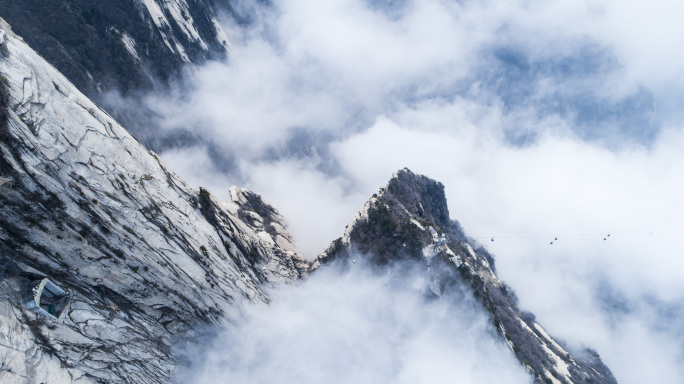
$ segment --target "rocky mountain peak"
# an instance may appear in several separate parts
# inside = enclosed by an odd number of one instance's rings
[[[444,227],[449,225],[450,220],[446,197],[444,191],[444,185],[423,175],[416,174],[407,168],[403,168],[393,174],[392,178],[389,182],[386,189],[397,201],[401,203],[408,213],[418,217],[430,218],[437,226]]]
[[[344,235],[333,243],[321,253],[313,265],[314,270],[322,263],[331,261],[352,251],[369,255],[370,260],[378,264],[388,264],[398,260],[408,259],[423,260],[423,248],[431,244],[433,237],[430,228],[439,233],[448,233],[451,239],[458,241],[464,237],[459,223],[450,219],[443,184],[424,176],[415,173],[405,168],[394,173],[393,178],[375,194],[369,200],[348,226]]]
[[[310,265],[299,253],[294,243],[294,239],[287,229],[287,221],[274,206],[269,203],[260,195],[246,189],[233,186],[230,190],[231,201],[221,203],[222,209],[234,215],[263,239],[270,242],[279,249],[280,257],[275,260],[282,264],[277,267],[283,274],[291,278],[296,276],[290,276],[292,271],[296,271],[298,277],[305,277],[308,272]]]
[[[481,303],[482,309],[489,314],[493,331],[497,332],[523,366],[529,371],[534,382],[539,384],[592,383],[616,383],[616,379],[593,350],[569,351],[547,333],[531,314],[523,312],[518,308],[517,299],[512,289],[497,277],[494,267],[494,258],[481,246],[465,235],[459,223],[450,219],[443,185],[425,176],[418,175],[405,168],[394,174],[390,182],[369,200],[348,226],[344,236],[331,243],[318,257],[312,266],[313,272],[328,263],[335,262],[350,265],[362,259],[382,268],[391,268],[395,264],[408,261],[416,263],[424,268],[432,294],[439,296],[448,292],[468,292]]]

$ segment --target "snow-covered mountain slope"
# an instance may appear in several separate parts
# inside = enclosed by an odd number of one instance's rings
[[[125,92],[130,90],[147,89],[158,81],[165,81],[176,74],[187,63],[200,63],[212,57],[223,57],[227,49],[227,38],[218,21],[220,9],[230,9],[228,0],[112,0],[108,1],[72,0],[64,3],[8,0],[0,2],[0,13],[30,45],[64,74],[83,91],[91,97],[97,92],[115,87]]]
[[[126,130],[82,94],[68,80],[12,33],[7,24],[0,20],[0,177],[10,180],[0,187],[0,383],[59,383],[84,382],[169,383],[179,362],[172,352],[173,344],[193,336],[194,329],[239,315],[241,304],[269,302],[264,289],[272,282],[289,282],[306,274],[309,266],[295,250],[280,214],[256,194],[234,188],[231,202],[220,203],[206,190],[195,191],[169,169],[157,155],[146,150]],[[60,319],[39,315],[21,307],[29,283],[46,277],[69,294],[69,301]]]
[[[371,198],[348,226],[344,236],[336,240],[322,252],[312,266],[313,271],[334,260],[345,263],[355,262],[354,258],[366,257],[376,265],[391,265],[402,260],[414,260],[424,265],[433,294],[440,295],[456,286],[465,287],[481,302],[483,307],[490,315],[493,326],[521,363],[530,373],[536,383],[544,384],[575,383],[617,383],[609,369],[604,365],[596,352],[588,350],[568,352],[537,323],[532,314],[520,312],[512,289],[496,277],[493,257],[483,248],[467,237],[458,222],[450,220],[443,185],[424,176],[414,174],[408,168],[397,172],[387,185]]]

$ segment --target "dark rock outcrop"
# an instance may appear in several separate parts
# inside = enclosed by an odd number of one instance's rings
[[[312,271],[334,260],[345,263],[352,257],[364,255],[374,264],[385,267],[408,259],[424,264],[432,292],[437,295],[455,287],[464,288],[480,301],[484,310],[488,311],[494,328],[522,364],[531,374],[535,382],[540,384],[553,383],[616,383],[616,380],[595,351],[587,350],[570,353],[544,331],[531,314],[523,312],[518,308],[516,297],[511,288],[497,278],[493,258],[486,250],[467,237],[458,222],[450,220],[443,185],[424,176],[415,174],[406,168],[397,172],[387,185],[369,200],[361,211],[348,226],[344,236],[336,240],[322,252],[312,266]]]
[[[137,90],[148,90],[157,83],[163,84],[170,78],[176,76],[185,63],[201,63],[208,59],[224,57],[226,50],[226,43],[216,22],[220,8],[229,8],[229,2],[225,0],[173,0],[169,1],[149,0],[72,0],[59,2],[42,0],[5,0],[0,3],[0,16],[12,25],[17,33],[44,58],[52,64],[82,91],[92,98],[98,92],[113,88],[117,88],[125,93]]]

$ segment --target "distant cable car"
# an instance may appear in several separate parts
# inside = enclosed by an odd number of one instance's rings
[[[494,238],[491,238],[491,241],[494,242]]]
[[[62,315],[70,302],[70,294],[47,278],[43,279],[31,282],[27,286],[23,302],[24,307],[43,316],[55,319],[59,319]]]

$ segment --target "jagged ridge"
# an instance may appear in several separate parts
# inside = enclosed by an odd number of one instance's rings
[[[459,223],[450,219],[443,185],[424,176],[415,174],[406,168],[394,174],[390,182],[369,200],[361,211],[348,226],[344,236],[336,240],[321,253],[312,265],[312,271],[334,260],[345,262],[353,255],[364,254],[375,264],[385,265],[406,259],[415,260],[425,265],[433,293],[439,295],[455,285],[467,286],[491,316],[493,326],[521,363],[532,375],[536,383],[617,383],[609,369],[604,365],[595,351],[590,350],[580,351],[572,355],[557,342],[551,338],[529,313],[522,312],[518,309],[517,300],[511,288],[497,278],[493,258],[487,251],[466,236]],[[439,241],[443,233],[451,241],[445,244]]]
[[[241,303],[266,303],[269,299],[264,289],[271,282],[288,282],[305,275],[308,266],[294,248],[281,215],[257,195],[236,189],[231,202],[219,203],[207,190],[195,191],[167,167],[157,155],[148,151],[115,121],[78,91],[70,82],[20,40],[0,20],[0,108],[0,175],[12,181],[0,187],[0,278],[0,335],[4,341],[0,345],[0,382],[19,382],[78,382],[171,383],[178,361],[172,352],[172,344],[193,336],[193,330],[239,315]],[[71,303],[62,319],[55,321],[24,310],[19,306],[27,282],[46,276],[71,294]]]

